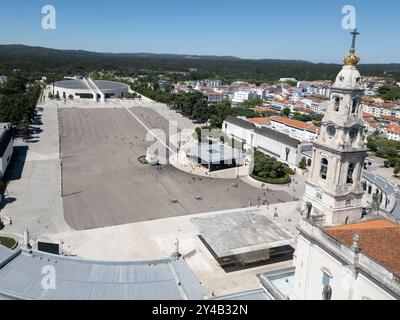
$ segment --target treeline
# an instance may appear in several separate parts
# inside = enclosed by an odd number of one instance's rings
[[[168,91],[167,90],[163,91],[156,87],[156,84],[138,82],[132,85],[131,88],[138,93],[158,102],[168,104],[173,100],[173,95]]]
[[[329,79],[334,80],[341,66],[334,64],[314,64],[306,61],[288,60],[275,60],[269,59],[259,60],[241,59],[233,57],[217,57],[174,55],[130,54],[111,54],[80,51],[57,50],[44,48],[15,45],[0,45],[0,74],[7,75],[11,73],[13,69],[20,69],[29,74],[37,77],[44,74],[51,75],[64,75],[87,74],[93,71],[103,72],[108,71],[123,76],[134,76],[152,73],[156,74],[172,72],[176,80],[192,80],[208,78],[220,78],[228,83],[235,80],[244,80],[256,83],[275,81],[282,77],[294,77],[300,80],[312,80]],[[400,64],[367,64],[358,66],[363,75],[391,77],[400,82]]]
[[[19,74],[14,74],[8,78],[5,84],[0,89],[0,122],[10,122],[16,134],[20,134],[26,138],[29,134],[31,123],[36,114],[36,107],[40,94],[41,90],[40,86],[36,85],[28,86],[28,80]]]

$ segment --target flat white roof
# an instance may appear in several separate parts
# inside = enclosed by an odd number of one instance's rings
[[[229,161],[234,159],[236,160],[241,157],[241,153],[239,150],[223,144],[221,143],[212,143],[214,144],[203,143],[199,144],[199,145],[184,149],[188,156],[195,157],[201,159],[205,163],[219,163],[222,161]]]
[[[80,79],[75,79],[73,80],[64,80],[55,82],[55,87],[68,89],[85,90],[90,90],[90,89],[86,84],[84,80]],[[119,82],[102,80],[93,80],[93,81],[97,87],[101,90],[120,90],[124,89],[128,87],[128,85]]]
[[[224,257],[254,251],[288,245],[294,243],[294,236],[276,222],[271,220],[263,214],[261,209],[244,209],[238,212],[215,215],[205,217],[193,218],[191,220],[196,227],[202,237],[212,249],[218,257]]]

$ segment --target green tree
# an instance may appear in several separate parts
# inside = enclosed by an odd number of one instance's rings
[[[379,98],[386,100],[390,100],[391,101],[400,99],[400,87],[396,85],[393,85],[388,84],[384,85],[377,90],[377,94]]]
[[[291,113],[291,112],[290,108],[284,108],[281,113],[282,116],[288,117]]]
[[[254,167],[251,176],[261,181],[269,183],[277,183],[282,184],[290,182],[291,180],[287,172],[293,173],[293,170],[288,171],[289,167],[285,165],[274,158],[267,156],[261,152],[257,150],[254,151],[253,163]]]
[[[199,143],[200,141],[201,143],[201,133],[202,129],[200,127],[196,127],[195,130],[196,135]]]
[[[303,157],[300,162],[298,166],[299,168],[304,170],[305,169],[307,168],[307,164],[306,159],[307,158]]]

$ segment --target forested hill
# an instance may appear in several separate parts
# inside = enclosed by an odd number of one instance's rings
[[[152,72],[156,73],[165,72],[186,72],[193,71],[188,76],[194,79],[199,78],[209,78],[214,77],[229,80],[273,81],[283,77],[292,77],[302,80],[334,79],[340,66],[333,64],[315,64],[310,62],[298,60],[286,60],[266,59],[258,60],[244,59],[228,56],[208,56],[140,53],[100,53],[77,50],[60,50],[38,47],[33,47],[21,45],[0,45],[0,75],[7,75],[14,69],[20,69],[24,72],[32,74],[86,74],[92,71],[115,71],[122,75],[132,76]],[[400,64],[361,64],[359,68],[363,75],[371,75],[392,77],[400,82]]]

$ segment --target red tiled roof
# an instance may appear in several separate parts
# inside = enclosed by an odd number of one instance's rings
[[[210,96],[215,96],[224,95],[223,93],[217,92],[204,92],[205,95]]]
[[[303,130],[312,126],[314,125],[310,123],[306,123],[301,121],[289,119],[281,116],[274,116],[276,117],[271,117],[271,120],[274,121],[286,124],[286,125]]]
[[[383,108],[391,108],[395,107],[395,104],[391,102],[382,102],[381,105]]]
[[[293,111],[297,111],[309,113],[313,113],[313,110],[308,108],[298,107],[293,109],[295,110]]]
[[[272,120],[270,118],[266,117],[261,117],[257,118],[249,118],[246,120],[252,123],[261,124],[268,123]]]
[[[268,107],[262,106],[258,106],[252,109],[255,112],[268,112],[274,114],[280,113],[276,110],[272,109]]]
[[[318,134],[320,133],[320,127],[314,125],[310,126],[310,127],[305,130],[311,132]]]
[[[400,122],[400,118],[392,116],[383,116],[380,118],[387,120],[395,122]]]
[[[390,133],[394,133],[400,135],[400,126],[393,124],[391,124],[387,126],[387,132]]]
[[[362,252],[384,267],[398,276],[400,276],[400,225],[397,224],[388,220],[375,220],[364,222],[334,227],[328,227],[324,229],[325,232],[345,245],[351,246],[353,242],[353,237],[356,233],[359,234],[360,238],[359,246]]]

